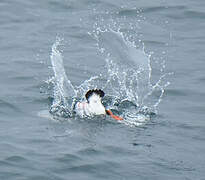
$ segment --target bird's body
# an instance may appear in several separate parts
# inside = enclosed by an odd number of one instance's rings
[[[75,107],[75,112],[82,117],[87,116],[102,115],[106,115],[105,107],[103,106],[102,101],[102,97],[104,96],[104,92],[100,90],[91,90],[86,93],[86,100],[88,101],[78,102]]]
[[[90,102],[84,101],[82,102],[78,102],[75,107],[75,112],[82,117],[87,116],[101,115],[105,115],[106,113],[105,108],[102,104],[101,99],[97,94],[93,94],[95,95],[92,95],[89,101]]]
[[[87,101],[77,102],[75,106],[75,111],[80,117],[84,117],[100,115],[108,115],[117,120],[122,120],[122,118],[114,115],[112,113],[110,110],[106,110],[103,104],[102,103],[102,97],[104,96],[104,92],[102,90],[98,90],[97,89],[93,90],[89,90],[86,94],[85,96]]]

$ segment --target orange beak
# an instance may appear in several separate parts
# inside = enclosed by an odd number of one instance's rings
[[[116,120],[123,120],[123,118],[115,115],[110,111],[112,110],[106,110],[107,115],[109,115]]]

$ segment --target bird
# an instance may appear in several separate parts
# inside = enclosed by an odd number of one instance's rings
[[[110,109],[106,109],[104,105],[102,103],[102,98],[104,97],[105,93],[100,89],[91,89],[90,91],[89,89],[85,95],[86,100],[85,101],[77,102],[75,106],[75,112],[81,117],[97,116],[100,115],[107,115],[111,117],[116,120],[123,120],[123,118],[118,116],[114,115]]]

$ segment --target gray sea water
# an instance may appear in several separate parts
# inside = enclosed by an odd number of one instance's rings
[[[41,1],[23,0],[0,0],[0,7],[0,104],[0,180],[94,180],[98,179],[143,180],[205,180],[205,91],[205,1],[201,0],[194,1],[188,0],[156,0],[152,1],[144,0],[109,0],[45,0]],[[89,88],[102,88],[106,94],[104,103],[123,117],[124,121],[120,123],[108,118],[99,117],[82,119],[71,114],[73,100],[82,99],[84,94]]]

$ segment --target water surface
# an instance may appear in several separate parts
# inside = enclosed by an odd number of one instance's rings
[[[205,26],[204,1],[200,0],[196,1],[185,0],[179,1],[171,1],[157,0],[152,2],[144,1],[114,1],[88,0],[84,1],[62,0],[46,0],[41,2],[28,0],[17,1],[3,0],[0,4],[0,21],[1,25],[0,34],[1,43],[0,48],[0,80],[1,84],[0,105],[0,179],[30,179],[66,180],[93,179],[186,179],[204,179],[205,160],[204,153],[205,148],[204,139],[205,134],[204,111],[205,100],[204,51],[205,39],[204,32]],[[68,118],[59,117],[55,118],[49,111],[52,105],[53,99],[57,100],[53,93],[56,86],[52,85],[54,75],[51,57],[55,44],[61,57],[66,76],[75,88],[79,86],[92,77],[99,77],[91,86],[103,86],[110,77],[111,85],[107,86],[106,93],[120,98],[127,97],[131,101],[141,107],[147,106],[151,113],[148,120],[139,124],[133,123],[133,118],[127,119],[127,123],[119,123],[107,118],[95,118],[91,121],[74,117]],[[139,78],[138,89],[134,80],[132,86],[126,85],[124,90],[119,84],[125,77],[127,83],[139,69],[139,65],[145,69]],[[163,75],[169,74],[163,80],[158,88],[144,102],[142,100]],[[78,97],[83,97],[82,88],[79,92]],[[126,72],[127,77],[120,74],[122,70]],[[118,81],[112,80],[114,72]],[[132,88],[134,93],[126,94]],[[131,66],[135,71],[129,71]],[[61,42],[57,47],[56,42]],[[116,67],[121,70],[117,71]]]

